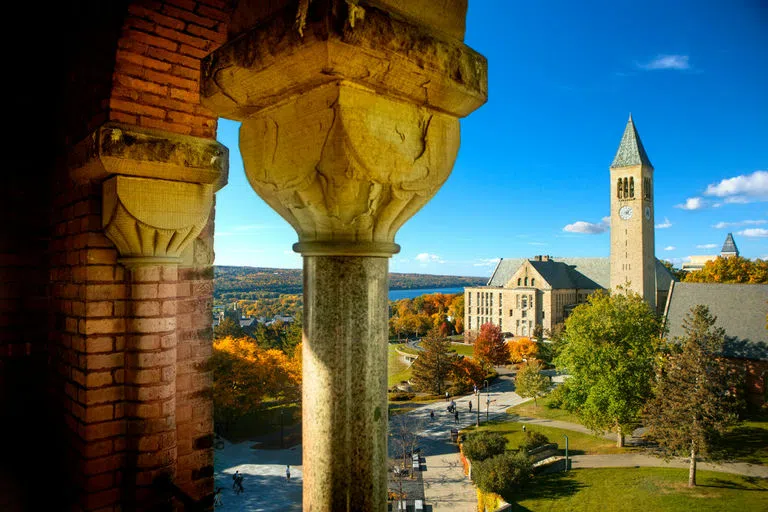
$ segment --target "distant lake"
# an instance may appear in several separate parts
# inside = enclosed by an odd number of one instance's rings
[[[397,300],[405,298],[411,299],[426,294],[432,294],[437,293],[450,294],[463,293],[465,287],[452,287],[448,288],[439,288],[417,289],[395,290],[390,290],[388,296],[390,300]]]

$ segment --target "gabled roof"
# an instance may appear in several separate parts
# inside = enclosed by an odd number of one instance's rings
[[[640,165],[645,165],[652,168],[653,167],[645,151],[630,114],[625,130],[618,149],[610,168],[616,168]]]
[[[721,254],[734,254],[738,256],[739,252],[732,235],[732,233],[728,233],[727,237],[721,250]]]
[[[683,320],[693,306],[700,304],[708,307],[711,314],[717,317],[716,326],[726,330],[726,340],[724,355],[731,357],[758,360],[768,360],[768,330],[766,330],[766,312],[768,312],[768,285],[756,284],[688,283],[676,282],[671,290],[665,315],[665,322],[669,330],[668,339],[684,336]]]

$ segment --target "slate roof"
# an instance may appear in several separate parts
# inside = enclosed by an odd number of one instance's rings
[[[638,165],[642,164],[651,167],[653,167],[645,151],[630,114],[625,130],[618,149],[610,168],[617,168]]]
[[[768,285],[758,284],[685,283],[676,282],[671,290],[665,316],[665,322],[669,330],[668,339],[684,336],[684,331],[682,327],[684,316],[689,312],[691,307],[700,304],[708,306],[710,313],[717,318],[715,326],[724,328],[726,332],[726,341],[724,354],[729,357],[757,360],[768,360],[768,331],[766,327],[768,308]]]
[[[610,258],[550,258],[549,261],[528,260],[532,265],[554,289],[587,289],[610,288]],[[506,285],[515,273],[526,260],[525,258],[506,259],[501,258],[486,286],[501,287]],[[675,277],[656,259],[656,270],[657,290],[668,290]]]
[[[727,237],[721,250],[721,254],[734,254],[738,256],[739,252],[732,235],[732,233],[728,233]]]

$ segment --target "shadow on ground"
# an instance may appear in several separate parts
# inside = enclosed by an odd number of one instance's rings
[[[527,499],[540,499],[544,498],[552,500],[557,498],[573,496],[581,490],[585,485],[570,477],[568,473],[558,472],[560,473],[543,474],[538,476],[527,486],[523,489],[514,492],[514,494],[501,496],[509,503],[513,505],[509,510],[516,511],[526,511],[530,510],[517,502]]]

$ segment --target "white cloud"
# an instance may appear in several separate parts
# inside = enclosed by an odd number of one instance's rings
[[[676,250],[676,247],[674,246],[668,246],[663,249],[666,251],[671,251]]]
[[[426,253],[419,253],[414,259],[424,265],[430,263],[445,263],[445,261],[441,259],[438,255]]]
[[[663,223],[657,224],[655,226],[656,229],[663,229],[668,228],[672,226],[672,224],[669,220],[669,219],[665,217]]]
[[[656,57],[656,58],[645,64],[636,64],[640,69],[649,70],[663,70],[667,69],[682,70],[690,69],[689,56],[685,55],[667,55],[663,54]]]
[[[473,266],[478,267],[489,267],[497,265],[500,260],[500,258],[491,258],[487,259],[481,259],[474,263],[473,262]]]
[[[764,170],[758,170],[749,175],[741,175],[731,178],[724,179],[716,184],[710,184],[703,194],[710,196],[723,197],[726,203],[733,203],[742,204],[757,201],[768,201],[768,171]]]
[[[566,225],[563,229],[564,232],[587,234],[599,234],[607,231],[610,227],[610,217],[603,217],[600,223],[592,223],[584,221],[577,221],[571,224]]]
[[[545,246],[549,244],[542,242],[541,242],[528,242],[528,245],[537,246]]]
[[[686,199],[685,203],[675,205],[676,208],[687,210],[696,210],[706,207],[706,202],[702,198],[698,197],[692,197],[687,199]]]
[[[735,222],[720,222],[712,226],[713,228],[720,229],[743,226],[748,225],[762,225],[768,223],[768,220],[759,219],[761,220],[747,220]]]
[[[708,244],[701,244],[696,246],[696,248],[703,249],[710,249],[718,247],[718,245],[716,244],[710,243]]]
[[[737,232],[738,236],[739,235],[747,237],[768,237],[768,229],[760,228],[750,228]]]

